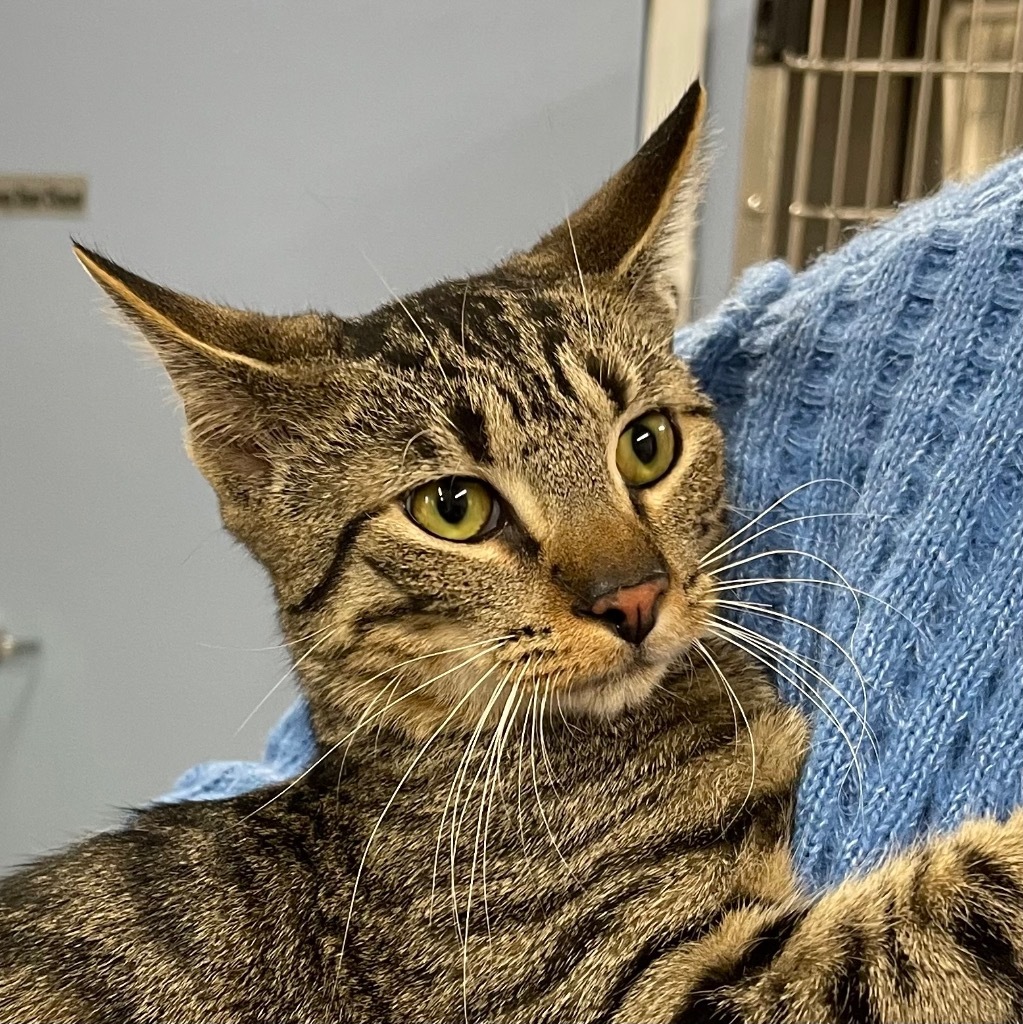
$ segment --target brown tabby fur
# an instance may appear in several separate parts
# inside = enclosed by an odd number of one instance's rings
[[[140,810],[127,826],[40,861],[0,885],[0,1020],[110,1022],[568,1022],[1009,1021],[1023,1019],[1023,818],[972,824],[816,899],[799,892],[789,861],[790,816],[808,730],[745,656],[703,640],[712,581],[700,561],[724,537],[722,440],[707,400],[668,347],[676,316],[672,276],[694,193],[694,148],[704,99],[695,85],[642,151],[565,225],[486,275],[440,284],[354,321],[318,314],[272,318],[212,306],[153,285],[80,247],[77,256],[163,359],[186,408],[191,456],[219,494],[224,522],[269,570],[323,756],[300,780],[233,799]],[[480,542],[457,544],[429,536],[405,515],[401,499],[415,485],[454,473],[486,479],[509,509],[504,528]],[[670,412],[684,444],[680,460],[658,484],[631,493],[615,470],[614,443],[626,423],[653,408]],[[665,565],[671,578],[654,631],[637,647],[577,608],[586,595],[633,583]],[[736,715],[722,682],[730,683],[749,725]]]

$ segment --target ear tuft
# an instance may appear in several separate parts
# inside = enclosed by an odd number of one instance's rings
[[[206,302],[151,282],[117,264],[99,253],[73,242],[73,252],[90,277],[103,289],[130,323],[139,329],[158,350],[161,343],[183,346],[212,360],[245,365],[255,370],[268,371],[285,356],[275,344],[274,332],[265,329],[267,321],[275,319]]]
[[[705,91],[697,80],[631,160],[573,214],[544,237],[532,250],[513,256],[505,265],[518,272],[547,276],[570,277],[580,275],[628,279],[632,285],[645,286],[678,313],[676,296],[680,289],[680,277],[700,189],[699,139],[705,111]]]
[[[215,305],[150,282],[97,253],[74,242],[73,251],[83,267],[112,300],[130,324],[138,329],[162,362],[182,402],[188,426],[187,447],[192,458],[223,499],[247,491],[268,476],[270,453],[283,425],[271,397],[287,388],[291,376],[315,353],[331,352],[328,320],[312,313],[291,317],[266,316]]]

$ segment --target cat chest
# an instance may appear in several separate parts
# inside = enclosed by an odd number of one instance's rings
[[[538,1019],[542,1011],[571,1013],[600,1003],[614,985],[623,962],[665,930],[709,916],[741,884],[743,845],[718,832],[713,838],[688,822],[680,800],[640,801],[605,817],[586,816],[569,794],[549,803],[520,801],[510,792],[507,800],[467,806],[463,817],[423,815],[416,830],[386,830],[377,855],[368,857],[350,905],[349,939],[360,960],[388,964],[403,980],[388,999],[408,1013],[430,1006],[429,1019],[449,1019],[471,1006],[470,1019]]]

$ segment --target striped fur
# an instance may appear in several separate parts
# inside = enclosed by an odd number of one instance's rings
[[[299,780],[230,800],[157,807],[0,882],[0,1022],[111,1022],[567,1022],[1013,1021],[1023,1019],[1023,819],[977,823],[814,899],[798,889],[788,849],[794,794],[807,744],[807,725],[742,654],[706,638],[709,581],[700,561],[725,535],[723,444],[710,407],[688,370],[671,358],[675,258],[692,202],[701,93],[694,87],[645,148],[565,225],[486,275],[437,285],[356,320],[318,314],[271,318],[213,306],[154,285],[82,248],[77,255],[162,358],[185,406],[190,454],[217,491],[225,523],[269,570],[322,755]],[[479,543],[454,544],[424,534],[403,511],[403,496],[416,485],[453,473],[485,479],[508,507],[501,530]],[[670,584],[649,637],[629,644],[604,622],[580,612],[581,595],[624,584],[653,564],[666,566]],[[671,417],[683,453],[655,486],[629,491],[615,469],[613,447],[624,425],[653,409]]]

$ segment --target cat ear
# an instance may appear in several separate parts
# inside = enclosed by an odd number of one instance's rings
[[[275,399],[287,386],[297,369],[330,353],[329,324],[316,314],[285,317],[266,316],[212,304],[151,283],[76,243],[73,251],[84,268],[113,300],[130,324],[138,329],[162,362],[184,406],[188,429],[187,447],[193,460],[222,496],[228,491],[248,490],[268,474],[270,450],[283,425],[274,413]]]
[[[514,269],[567,276],[611,275],[652,289],[679,315],[677,295],[684,289],[680,277],[684,264],[684,256],[699,194],[699,137],[705,109],[705,92],[697,80],[633,158],[561,225],[552,230],[532,250],[512,258],[508,265]]]

